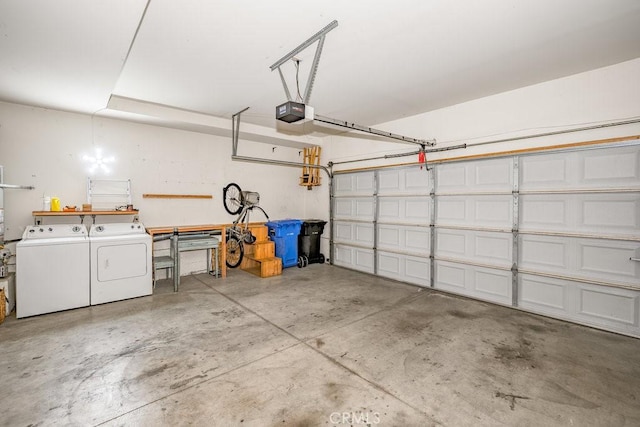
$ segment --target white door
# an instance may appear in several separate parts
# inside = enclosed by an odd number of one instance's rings
[[[374,251],[374,228],[375,206],[374,195],[375,191],[374,172],[365,172],[338,176],[334,179],[333,216],[333,264],[373,274],[375,270]]]
[[[431,230],[430,225],[432,220],[433,204],[431,193],[433,183],[430,171],[416,166],[406,168],[398,168],[377,171],[377,186],[376,201],[377,206],[376,228],[376,274],[422,286],[430,286],[431,268],[430,254],[431,250]]]
[[[640,337],[640,172],[640,144],[614,147],[591,147],[587,149],[435,164],[429,173],[416,166],[335,175],[333,219],[334,264],[442,290]]]
[[[633,335],[640,336],[640,262],[634,261],[640,254],[640,147],[631,146],[529,156],[521,159],[520,209],[521,213],[519,251],[518,306],[532,311]]]
[[[149,235],[127,239],[108,241],[91,241],[91,305],[99,304],[152,294],[152,280],[151,239]]]
[[[96,265],[98,282],[106,282],[139,277],[146,276],[148,271],[147,260],[147,245],[144,243],[132,243],[130,244],[118,244],[99,246],[97,249]]]
[[[511,305],[513,297],[512,274],[513,255],[512,246],[512,231],[514,224],[514,160],[508,157],[503,158],[443,164],[435,166],[436,182],[435,264],[434,287],[440,289],[484,300]]]

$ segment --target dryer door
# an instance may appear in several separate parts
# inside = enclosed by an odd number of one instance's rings
[[[137,241],[101,242],[92,242],[91,257],[91,305],[98,304],[152,294],[152,276],[150,242],[135,240]]]
[[[133,243],[129,244],[119,244],[106,246],[102,246],[97,249],[97,278],[99,282],[105,282],[143,276],[147,275],[147,245],[143,243]]]

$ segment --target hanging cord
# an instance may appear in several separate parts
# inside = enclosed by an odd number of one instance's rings
[[[296,83],[297,93],[297,97],[296,101],[302,102],[303,101],[302,97],[300,93],[299,78],[299,68],[300,60],[295,58],[291,60],[293,60],[295,64],[296,70]]]

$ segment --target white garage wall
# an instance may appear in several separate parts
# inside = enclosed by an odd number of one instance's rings
[[[627,62],[495,95],[383,124],[367,124],[383,130],[417,138],[436,139],[439,147],[466,143],[470,144],[485,141],[552,131],[640,116],[640,58]],[[427,155],[429,159],[445,158],[484,153],[640,134],[640,124],[636,124],[575,133],[482,146]],[[412,151],[418,147],[410,145],[377,141],[370,135],[361,134],[356,137],[334,136],[330,137],[331,160],[336,162],[393,153]],[[354,163],[336,166],[336,170],[341,170],[375,165],[394,164],[418,161],[416,156],[377,161]]]
[[[245,190],[259,191],[262,205],[272,219],[306,218],[305,201],[309,196],[319,197],[317,193],[298,185],[300,169],[231,161],[231,139],[222,137],[97,117],[84,115],[0,102],[0,163],[5,167],[5,182],[36,186],[36,191],[5,190],[5,240],[20,238],[25,226],[33,224],[32,211],[41,209],[43,195],[60,197],[62,205],[80,205],[86,202],[87,163],[82,161],[82,155],[93,155],[95,147],[101,147],[105,156],[115,156],[116,162],[109,166],[113,172],[98,178],[132,179],[133,205],[140,210],[140,220],[147,226],[186,224],[228,223],[234,218],[223,209],[222,190],[228,182],[236,182]],[[238,155],[301,162],[300,150],[263,144],[240,141]],[[142,199],[142,193],[211,194],[214,199]],[[184,265],[183,272],[203,270],[199,262],[192,266]],[[102,218],[97,221],[129,221],[128,217]],[[79,220],[74,219],[44,219],[47,223]],[[205,257],[195,253],[189,255],[201,262]],[[256,212],[252,220],[261,221],[265,218]],[[320,202],[316,200],[309,204],[316,207]],[[85,224],[90,224],[90,218],[85,218]]]

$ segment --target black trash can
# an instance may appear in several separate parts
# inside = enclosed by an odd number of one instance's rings
[[[298,239],[298,267],[304,267],[312,263],[324,263],[325,259],[324,255],[320,253],[320,238],[323,232],[326,221],[312,219],[303,221]]]

